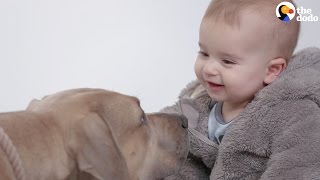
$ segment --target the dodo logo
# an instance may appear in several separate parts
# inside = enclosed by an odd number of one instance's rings
[[[279,4],[278,5],[276,9],[276,14],[279,19],[283,21],[288,22],[294,18],[296,13],[296,10],[293,4],[289,2],[282,2]]]

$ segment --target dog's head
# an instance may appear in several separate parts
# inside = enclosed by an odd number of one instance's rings
[[[93,176],[98,179],[137,179],[144,180],[161,179],[178,171],[186,159],[188,151],[188,144],[187,121],[185,117],[175,114],[154,113],[146,115],[140,106],[140,102],[137,98],[109,91],[98,89],[76,89],[61,92],[53,95],[48,96],[39,101],[33,101],[28,108],[28,110],[50,114],[54,120],[59,121],[63,126],[66,138],[66,146],[71,148],[70,152],[77,160],[80,171],[85,174]]]

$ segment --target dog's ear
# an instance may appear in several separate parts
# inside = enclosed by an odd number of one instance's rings
[[[98,180],[114,179],[119,180],[129,180],[129,173],[126,162],[119,149],[116,141],[114,140],[111,129],[107,123],[96,113],[91,113],[78,122],[74,130],[75,133],[69,134],[70,139],[69,144],[72,150],[72,154],[76,156],[78,167],[81,172],[84,172],[89,174]]]

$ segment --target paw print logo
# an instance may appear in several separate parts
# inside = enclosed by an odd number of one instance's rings
[[[294,18],[296,13],[296,10],[293,4],[289,2],[282,2],[279,4],[278,5],[276,9],[276,15],[279,19],[283,21],[288,22]]]

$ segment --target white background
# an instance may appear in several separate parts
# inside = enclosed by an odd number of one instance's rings
[[[193,68],[198,49],[198,30],[201,19],[210,0],[70,0],[0,0],[0,81],[1,85],[0,96],[0,112],[20,110],[24,109],[30,100],[65,89],[87,87],[108,89],[136,96],[141,99],[141,103],[147,113],[156,111],[175,102],[180,91],[189,82],[195,79]],[[320,46],[320,21],[302,23],[301,37],[297,50],[310,46]],[[320,16],[320,0],[297,0],[298,7],[301,6],[312,9],[314,15]]]

